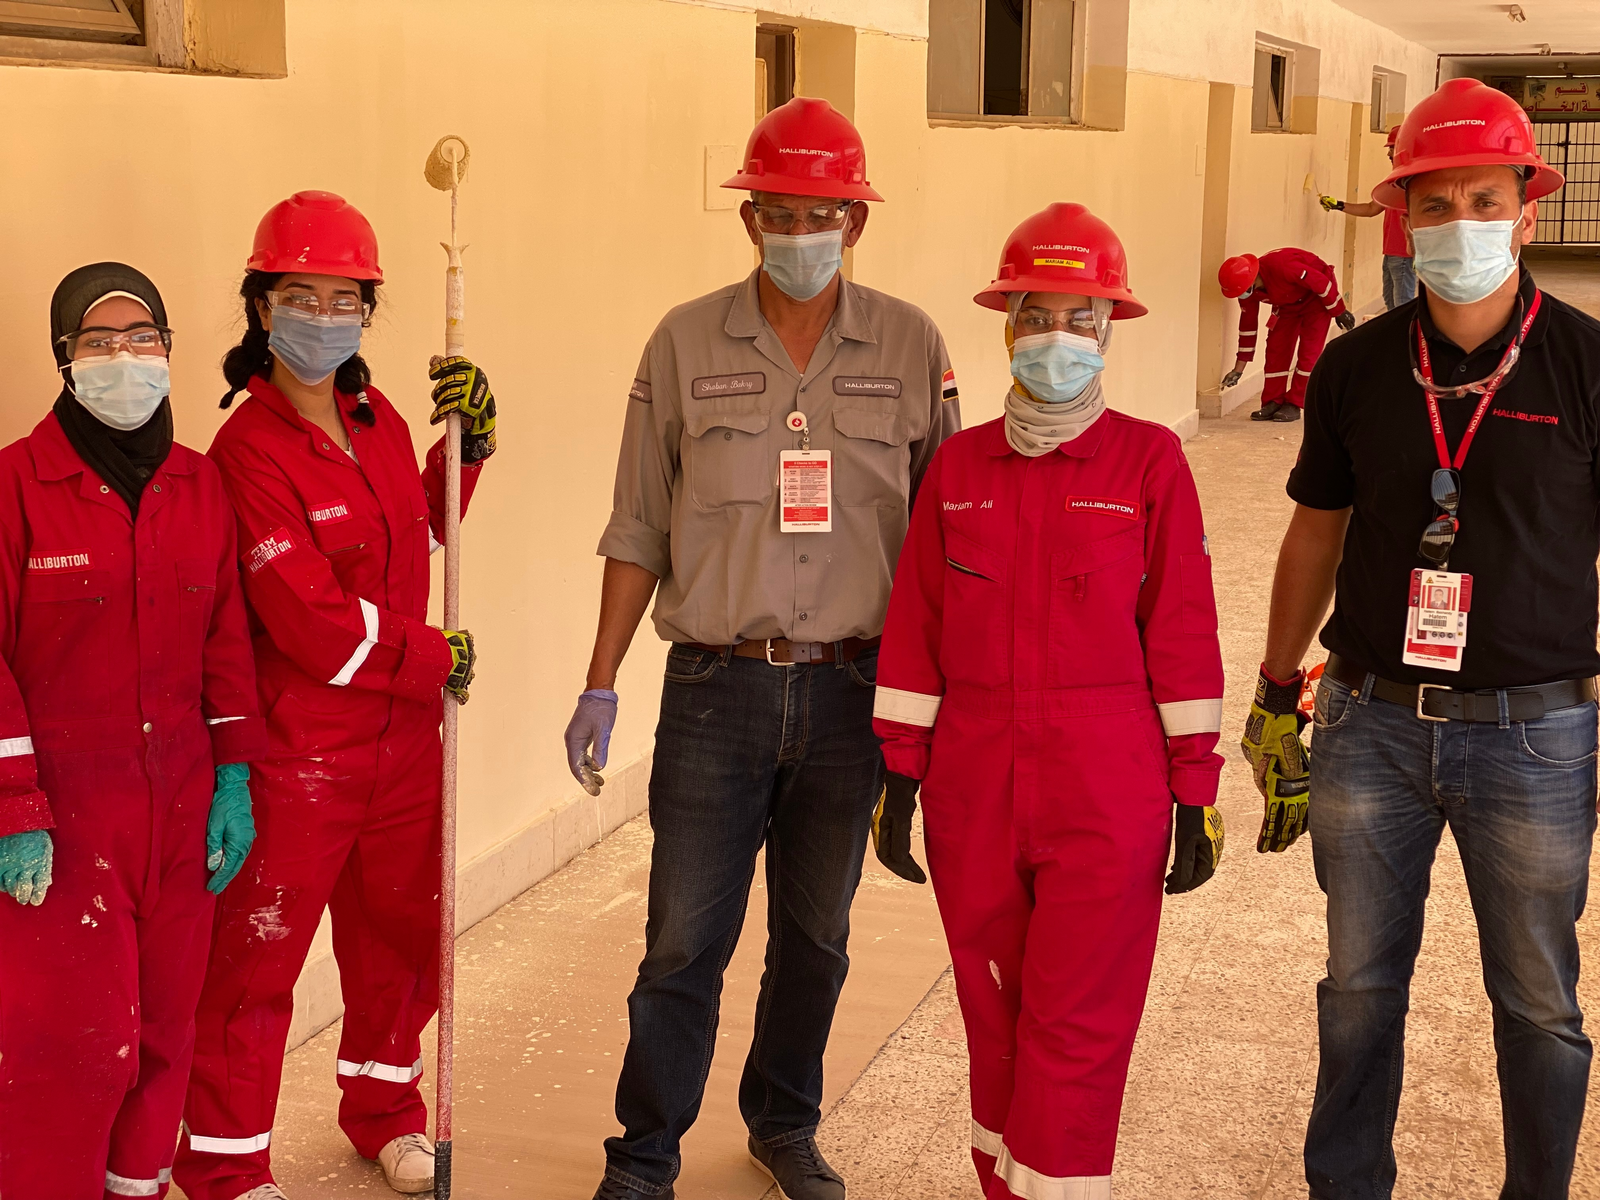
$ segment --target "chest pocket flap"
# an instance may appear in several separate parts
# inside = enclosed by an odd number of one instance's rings
[[[1004,583],[1009,572],[1009,564],[1001,555],[985,547],[975,540],[955,530],[946,528],[944,534],[947,567],[952,570],[1000,583]]]
[[[1113,535],[1065,547],[1052,553],[1051,562],[1051,578],[1056,581],[1093,573],[1143,552],[1145,521],[1139,521],[1134,525]]]
[[[687,438],[680,447],[686,465],[692,494],[698,507],[710,509],[731,505],[755,505],[765,503],[775,486],[776,452],[767,452],[763,435],[771,422],[771,409],[758,407],[763,401],[753,398],[731,398],[715,402],[694,403],[683,419]]]
[[[102,601],[107,597],[110,583],[110,573],[102,568],[84,571],[54,572],[24,572],[20,588],[20,602],[25,603],[55,603],[73,601]]]
[[[900,414],[849,408],[839,408],[834,410],[834,423],[836,431],[847,437],[875,441],[891,446],[902,446],[910,437],[910,429],[905,419]]]
[[[719,411],[707,411],[699,409],[686,413],[684,417],[685,429],[689,436],[697,438],[704,436],[710,429],[721,428],[751,434],[758,434],[765,431],[771,420],[771,411],[759,411],[752,408],[741,410]]]
[[[341,501],[333,505],[323,504],[308,504],[308,520],[316,547],[324,556],[358,548],[385,535],[385,531],[377,520],[370,515],[361,513],[340,517],[335,511],[333,519],[318,519],[332,510],[349,507]]]

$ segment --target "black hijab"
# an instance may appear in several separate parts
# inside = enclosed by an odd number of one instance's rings
[[[136,518],[143,488],[170,452],[174,431],[169,398],[164,399],[146,424],[128,432],[105,425],[75,398],[70,386],[70,357],[60,338],[79,328],[88,310],[112,292],[124,292],[136,297],[149,309],[156,324],[167,325],[165,306],[155,285],[142,273],[122,263],[102,262],[82,267],[68,274],[57,287],[51,302],[51,342],[58,368],[69,368],[53,409],[69,442],[82,459],[127,503],[131,516]]]

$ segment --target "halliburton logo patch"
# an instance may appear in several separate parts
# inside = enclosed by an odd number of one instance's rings
[[[257,573],[275,559],[295,547],[287,529],[280,529],[264,539],[249,551],[244,564],[252,575]]]
[[[1493,415],[1525,422],[1555,426],[1559,424],[1559,417],[1554,414],[1528,413],[1517,410],[1498,408],[1491,409]]]
[[[1065,505],[1068,511],[1083,511],[1096,512],[1132,520],[1136,520],[1142,518],[1142,507],[1140,502],[1113,498],[1084,497],[1068,496]]]
[[[350,519],[352,515],[345,500],[339,499],[311,507],[308,514],[312,522],[318,524],[328,524],[337,523]]]
[[[652,391],[650,382],[635,378],[628,393],[629,399],[647,404],[652,403]]]
[[[841,377],[834,378],[833,390],[836,395],[849,396],[863,395],[890,398],[898,398],[901,394],[902,382],[899,378],[879,377]]]
[[[51,553],[30,553],[27,563],[27,570],[31,572],[56,572],[89,569],[92,563],[90,550],[75,550]]]

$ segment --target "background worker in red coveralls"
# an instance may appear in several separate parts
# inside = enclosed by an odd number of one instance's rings
[[[1347,331],[1355,326],[1355,316],[1347,311],[1340,295],[1333,267],[1308,251],[1286,247],[1259,257],[1247,253],[1227,259],[1218,272],[1223,295],[1240,301],[1239,344],[1235,366],[1221,381],[1224,390],[1237,384],[1255,355],[1259,307],[1264,300],[1273,308],[1268,323],[1265,382],[1259,411],[1251,414],[1252,420],[1294,422],[1301,418],[1309,375],[1323,349],[1330,319]]]
[[[193,1015],[204,972],[214,899],[240,870],[254,838],[246,761],[260,756],[265,741],[236,563],[234,520],[215,466],[173,439],[167,359],[172,341],[161,296],[144,274],[118,263],[98,263],[70,273],[56,290],[51,309],[52,346],[66,386],[31,435],[0,451],[0,890],[0,1011],[0,1194],[11,1200],[73,1200],[166,1195],[193,1041]]]
[[[874,719],[889,774],[873,829],[879,859],[906,879],[923,880],[910,854],[910,824],[921,780],[928,860],[952,956],[970,1050],[974,1160],[987,1198],[1107,1200],[1127,1067],[1148,984],[1161,908],[1162,874],[1176,819],[1176,851],[1167,891],[1186,892],[1210,879],[1222,851],[1223,825],[1215,809],[1223,678],[1209,558],[1195,485],[1174,433],[1106,408],[1100,377],[1112,322],[1146,313],[1128,287],[1125,253],[1113,230],[1078,204],[1055,204],[1019,225],[1005,244],[997,279],[975,300],[1006,313],[1013,382],[1003,418],[956,435],[942,445],[925,478],[897,570],[880,660]]]
[[[1417,283],[1410,240],[1406,227],[1404,210],[1387,208],[1375,201],[1355,202],[1341,201],[1325,194],[1320,199],[1324,210],[1341,211],[1356,217],[1383,216],[1382,233],[1382,282],[1385,307],[1391,310],[1416,299]],[[1387,141],[1387,154],[1392,165],[1394,159],[1394,147],[1401,127],[1397,125],[1390,129]]]
[[[341,1126],[360,1155],[380,1162],[391,1186],[406,1193],[432,1189],[433,1155],[417,1081],[422,1072],[420,1034],[437,1007],[442,686],[465,698],[473,661],[471,638],[427,626],[430,545],[443,536],[443,440],[432,447],[420,475],[407,423],[375,387],[357,351],[382,279],[373,229],[356,209],[330,192],[301,192],[271,209],[260,223],[242,287],[248,332],[223,363],[230,388],[224,407],[243,389],[249,395],[218,434],[211,450],[239,518],[241,562],[270,744],[255,789],[260,837],[253,865],[222,906],[198,1018],[198,1040],[176,1177],[191,1200],[280,1197],[270,1173],[270,1141],[295,982],[325,906],[329,907],[346,1011],[337,1063]],[[451,358],[433,368],[436,423],[457,407],[463,413],[463,508],[494,445],[494,405],[485,376],[463,358]]]

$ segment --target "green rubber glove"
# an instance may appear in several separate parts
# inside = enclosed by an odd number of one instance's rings
[[[207,886],[208,891],[218,895],[235,878],[244,863],[256,836],[248,787],[249,769],[243,762],[219,765],[215,771],[216,787],[207,823],[207,868],[214,872]]]
[[[20,904],[37,906],[42,903],[52,880],[53,844],[48,832],[42,829],[21,832],[0,838],[0,890],[9,894]]]

